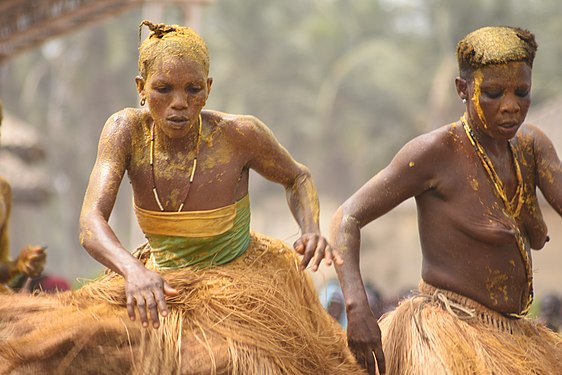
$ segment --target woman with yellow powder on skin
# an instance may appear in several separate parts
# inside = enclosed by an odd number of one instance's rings
[[[459,120],[416,138],[405,145],[387,166],[344,202],[333,216],[330,231],[330,243],[343,260],[343,264],[336,264],[346,302],[348,321],[347,333],[350,350],[371,373],[404,374],[562,374],[562,339],[539,323],[526,317],[533,295],[531,249],[540,250],[548,240],[547,228],[541,215],[536,193],[538,187],[550,205],[562,216],[562,164],[550,140],[535,125],[522,125],[530,105],[531,73],[537,45],[533,34],[525,30],[508,27],[484,27],[469,34],[457,44],[457,53],[460,75],[455,81],[457,93],[466,106],[466,111]],[[369,309],[359,268],[360,229],[410,197],[415,197],[418,212],[419,232],[423,257],[422,280],[417,291],[377,323]]]
[[[10,253],[9,246],[9,221],[12,204],[12,191],[9,183],[0,176],[0,292],[10,292],[10,289],[4,284],[8,283],[17,276],[21,276],[34,277],[39,275],[43,270],[46,259],[46,254],[43,247],[36,246],[28,246],[22,249],[17,258],[12,261],[9,257]],[[0,101],[0,127],[3,119],[2,106]]]
[[[296,162],[276,140],[270,130],[255,117],[229,114],[203,109],[211,88],[208,53],[204,41],[191,29],[178,26],[156,25],[144,20],[152,32],[139,48],[139,75],[135,80],[142,108],[125,109],[110,117],[101,134],[97,158],[86,193],[80,219],[82,244],[93,257],[108,267],[108,275],[76,291],[51,297],[0,300],[0,337],[8,337],[0,345],[0,371],[29,373],[164,374],[364,374],[349,351],[344,333],[322,308],[310,281],[302,271],[310,264],[315,271],[323,259],[329,264],[332,260],[329,248],[319,229],[319,209],[316,191],[307,168]],[[303,233],[291,249],[282,242],[251,232],[248,187],[250,169],[285,187],[289,206]],[[148,243],[132,255],[121,244],[108,223],[120,184],[126,172],[131,183],[134,209]],[[9,308],[14,305],[25,305],[24,313],[18,315]],[[302,255],[300,262],[294,251]]]

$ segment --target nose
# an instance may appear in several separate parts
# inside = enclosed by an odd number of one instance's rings
[[[501,105],[500,109],[502,112],[511,113],[518,113],[521,109],[521,102],[520,104],[519,99],[516,95],[512,94],[509,94],[505,95],[501,103]]]
[[[183,109],[187,108],[187,94],[181,90],[177,90],[179,91],[174,93],[172,102],[171,107],[175,109]]]

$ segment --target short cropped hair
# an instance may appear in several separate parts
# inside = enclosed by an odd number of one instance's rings
[[[158,57],[165,56],[187,57],[201,64],[208,75],[209,71],[209,56],[207,46],[204,40],[191,28],[175,25],[155,24],[145,20],[140,24],[139,33],[140,35],[140,28],[145,25],[149,28],[151,32],[147,38],[143,41],[139,47],[139,56],[138,65],[141,76],[146,79],[154,63]]]
[[[493,64],[504,64],[510,62],[525,62],[532,67],[538,45],[536,43],[534,34],[527,30],[516,27],[502,26],[489,26],[480,28],[470,33],[458,42],[456,51],[459,69],[459,73],[462,78],[466,78],[473,72],[485,66]]]

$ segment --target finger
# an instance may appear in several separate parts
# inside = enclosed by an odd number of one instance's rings
[[[148,318],[146,310],[146,304],[145,299],[142,295],[140,296],[135,298],[139,315],[140,320],[143,327],[148,327]]]
[[[304,254],[305,246],[303,241],[302,238],[299,238],[298,240],[294,242],[293,247],[298,254],[302,255]]]
[[[150,318],[152,322],[152,326],[157,329],[160,325],[158,308],[158,304],[154,297],[153,293],[149,293],[145,298],[147,306],[147,309],[150,315]],[[161,290],[159,294],[162,294]],[[163,300],[163,295],[162,298]]]
[[[326,243],[326,244],[324,256],[324,261],[326,264],[326,265],[330,266],[332,265],[334,256],[333,251],[330,245]]]
[[[361,365],[363,367],[365,367],[365,360],[364,351],[362,350],[357,346],[355,344],[349,343],[349,348],[352,353],[356,359],[357,363]]]
[[[300,269],[303,270],[307,267],[311,260],[314,255],[314,251],[316,246],[316,242],[312,243],[312,241],[308,240],[306,244],[306,248],[300,265]]]
[[[164,283],[164,294],[171,297],[179,295],[179,291],[171,286],[165,282]]]
[[[133,321],[134,321],[136,317],[135,315],[134,306],[134,300],[132,296],[129,295],[128,294],[126,303],[128,315],[132,322]]]
[[[366,353],[365,352],[366,363],[366,367],[368,374],[372,375],[376,375],[375,368],[375,356],[374,352],[370,351]]]
[[[325,239],[321,238],[317,241],[316,245],[315,250],[314,249],[315,255],[313,261],[312,269],[313,271],[317,271],[321,263],[325,256],[325,250],[326,244]]]
[[[344,263],[344,261],[342,256],[340,252],[336,250],[332,250],[333,259],[335,263],[339,266],[343,265]]]
[[[385,358],[384,353],[381,346],[377,346],[374,351],[374,353],[376,360],[379,373],[379,374],[384,375],[386,372]]]
[[[163,291],[164,290],[157,289],[154,294],[156,299],[157,308],[160,312],[160,315],[164,317],[168,315],[167,302],[166,304],[165,295]]]

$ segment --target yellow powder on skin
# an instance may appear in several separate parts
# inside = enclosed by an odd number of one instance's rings
[[[529,54],[518,34],[514,29],[506,27],[483,27],[467,35],[464,39],[465,43],[471,46],[474,54],[473,60],[481,65],[485,65],[503,63],[525,60]]]
[[[509,297],[507,291],[506,283],[508,279],[507,275],[498,270],[493,270],[489,267],[487,267],[489,275],[489,277],[486,283],[486,288],[493,303],[495,305],[499,304],[499,300],[501,299],[505,302],[509,302]]]
[[[481,84],[483,80],[483,76],[482,71],[479,69],[474,72],[474,91],[473,95],[471,99],[474,105],[479,118],[482,123],[484,128],[486,129],[488,128],[486,120],[482,109],[480,103],[481,88]]]

